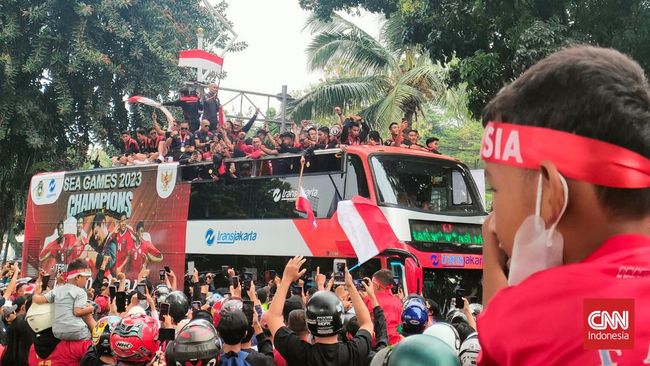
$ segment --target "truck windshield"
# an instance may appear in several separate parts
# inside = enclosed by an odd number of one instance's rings
[[[370,158],[379,204],[438,214],[461,215],[484,214],[474,186],[471,182],[471,176],[468,171],[457,164],[440,160],[396,155],[375,155]]]

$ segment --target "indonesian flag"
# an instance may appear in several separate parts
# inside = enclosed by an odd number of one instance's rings
[[[184,50],[180,51],[178,67],[194,67],[196,68],[220,73],[223,65],[223,58],[200,49],[194,49],[190,50]]]
[[[128,102],[134,104],[138,103],[147,105],[159,109],[165,116],[168,122],[167,130],[171,132],[171,128],[174,118],[170,111],[164,106],[160,103],[152,99],[146,97],[140,96],[133,96],[128,98]]]
[[[359,260],[358,266],[367,261],[383,251],[388,247],[397,244],[399,241],[380,208],[369,200],[359,196],[354,196],[351,200],[339,201],[337,210],[338,222],[348,238]]]
[[[296,204],[295,206],[296,210],[306,213],[307,217],[314,229],[317,225],[311,204],[304,190],[301,185],[299,188],[299,194],[296,200]]]

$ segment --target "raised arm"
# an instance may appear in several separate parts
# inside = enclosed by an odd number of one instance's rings
[[[287,293],[290,287],[291,283],[300,278],[306,271],[306,269],[299,270],[306,260],[301,255],[290,259],[284,270],[283,276],[268,311],[269,312],[268,325],[273,338],[278,330],[285,325],[283,317],[283,309]]]
[[[355,312],[360,328],[368,331],[372,336],[374,328],[370,314],[368,310],[354,284],[352,277],[346,267],[345,274],[345,284],[349,293]]]

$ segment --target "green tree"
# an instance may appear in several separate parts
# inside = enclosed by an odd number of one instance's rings
[[[292,102],[289,107],[290,112],[295,120],[310,119],[316,116],[331,114],[334,106],[340,106],[347,110],[361,110],[360,114],[375,128],[383,130],[390,122],[399,121],[403,116],[412,121],[421,111],[424,104],[433,99],[444,89],[444,71],[441,66],[431,63],[426,56],[421,56],[415,48],[390,49],[385,45],[391,42],[376,40],[354,24],[334,14],[329,22],[324,22],[313,16],[307,21],[307,28],[311,29],[314,37],[307,50],[309,66],[313,69],[327,70],[334,74]],[[388,30],[392,25],[387,23],[384,34],[389,34]]]
[[[356,6],[402,19],[406,27],[401,41],[405,44],[418,45],[425,48],[433,60],[444,62],[456,56],[461,60],[449,74],[449,82],[454,85],[467,82],[472,112],[478,116],[489,99],[506,83],[512,80],[524,70],[553,51],[573,43],[585,43],[615,48],[630,55],[641,63],[646,70],[650,70],[650,3],[642,0],[604,0],[518,1],[403,0],[302,0],[301,5],[306,9],[314,10],[321,19],[328,20],[334,10],[348,10]]]
[[[72,169],[83,165],[92,142],[108,148],[118,146],[119,131],[135,129],[150,123],[150,112],[135,108],[135,113],[129,114],[123,101],[125,95],[140,94],[162,98],[182,82],[192,78],[190,71],[180,69],[175,65],[179,49],[196,48],[195,30],[200,26],[222,46],[228,41],[227,35],[196,1],[117,0],[2,0],[0,4],[0,157],[0,238],[22,214],[30,177],[38,171]],[[217,10],[225,12],[226,3],[220,3]],[[241,49],[246,44],[237,44],[235,49]]]

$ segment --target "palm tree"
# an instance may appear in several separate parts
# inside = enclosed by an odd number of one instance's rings
[[[399,121],[403,116],[410,121],[423,111],[424,104],[440,95],[445,89],[443,80],[444,69],[439,65],[433,64],[426,55],[420,54],[417,49],[405,47],[401,42],[401,19],[396,16],[389,19],[382,29],[382,41],[375,39],[351,22],[333,13],[331,22],[322,22],[312,15],[307,21],[305,29],[309,29],[314,36],[307,49],[309,67],[313,70],[328,70],[332,76],[311,89],[303,96],[293,101],[289,106],[290,113],[295,120],[306,119],[331,114],[334,106],[341,106],[349,110],[358,111],[375,129],[383,129],[391,122]]]

